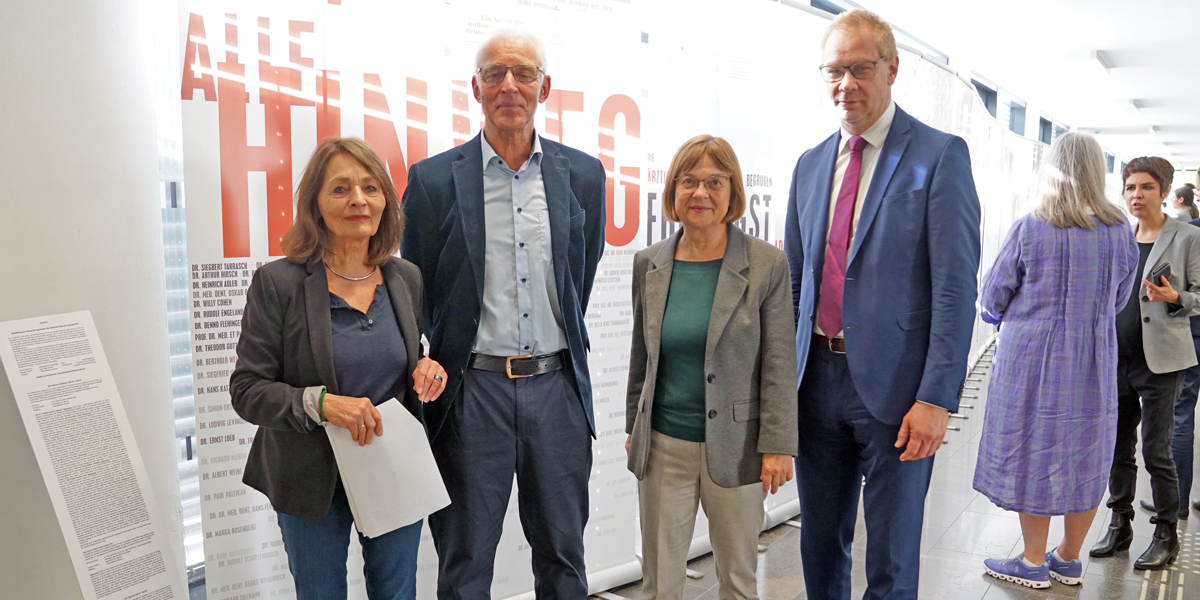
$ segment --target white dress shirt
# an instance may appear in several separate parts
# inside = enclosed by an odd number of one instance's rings
[[[498,156],[484,135],[480,135],[482,148],[485,226],[486,233],[483,300],[474,352],[496,356],[537,355],[553,353],[567,346],[554,274],[548,206],[541,170],[543,155],[540,140],[535,131],[529,158],[515,171]]]
[[[887,137],[895,115],[896,105],[893,101],[876,122],[861,135],[867,143],[863,150],[858,189],[852,218],[850,235],[851,247],[861,214],[864,200],[869,189],[882,147]],[[828,214],[826,244],[828,244],[828,235],[831,228],[838,197],[846,171],[849,165],[852,152],[848,143],[853,135],[843,128],[836,160]],[[830,337],[819,327],[819,313],[814,316],[814,332],[823,336]],[[838,331],[834,338],[843,338],[842,332]]]

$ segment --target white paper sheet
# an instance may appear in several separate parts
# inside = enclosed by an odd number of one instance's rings
[[[85,600],[186,600],[188,592],[165,533],[163,517],[149,486],[147,474],[89,311],[0,323],[0,359],[5,369],[64,536]]]
[[[361,446],[352,439],[349,430],[327,423],[326,427],[358,531],[368,538],[376,537],[414,523],[451,503],[428,442],[424,428],[394,397],[376,406],[382,418],[384,435],[373,437],[370,444]]]

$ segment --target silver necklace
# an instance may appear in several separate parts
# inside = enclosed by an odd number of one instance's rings
[[[373,268],[371,272],[365,276],[361,277],[349,277],[345,275],[339,273],[335,270],[329,265],[325,263],[325,266],[329,271],[342,278],[347,280],[354,281],[362,281],[368,279],[374,275],[378,267]]]

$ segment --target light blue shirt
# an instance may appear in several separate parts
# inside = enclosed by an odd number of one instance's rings
[[[474,352],[496,356],[537,355],[552,353],[567,347],[554,273],[548,207],[540,165],[542,156],[540,140],[535,131],[530,157],[516,172],[500,158],[481,133],[483,170],[485,227],[486,234],[483,300]]]

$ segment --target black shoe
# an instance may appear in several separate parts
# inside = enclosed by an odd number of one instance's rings
[[[1140,570],[1162,570],[1175,561],[1180,549],[1177,530],[1175,523],[1158,523],[1150,546],[1135,562],[1134,568]]]
[[[1157,515],[1157,510],[1151,502],[1142,499],[1139,503],[1142,509],[1147,511],[1154,515]],[[1179,508],[1177,515],[1178,519],[1184,520],[1189,518],[1190,512],[1185,504]],[[1200,511],[1200,500],[1193,504]]]
[[[1111,557],[1115,552],[1127,550],[1131,545],[1133,537],[1133,529],[1129,517],[1117,512],[1113,512],[1109,527],[1104,535],[1090,551],[1089,555],[1093,557]]]

